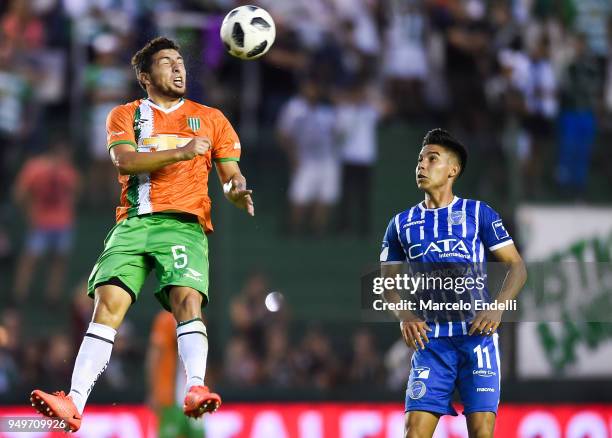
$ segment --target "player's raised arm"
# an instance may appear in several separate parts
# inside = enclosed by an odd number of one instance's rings
[[[142,153],[135,151],[133,146],[129,144],[118,144],[110,149],[111,158],[114,164],[122,175],[130,175],[153,172],[167,165],[182,161],[190,160],[197,156],[206,154],[210,147],[210,140],[205,137],[195,137],[185,147],[170,150]]]
[[[247,189],[246,178],[242,175],[237,161],[216,161],[215,164],[220,181],[223,186],[223,191],[226,198],[237,207],[246,211],[250,216],[254,216],[254,204],[251,196],[252,190]]]

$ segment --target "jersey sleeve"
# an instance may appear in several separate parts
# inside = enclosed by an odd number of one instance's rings
[[[487,204],[483,203],[480,210],[479,216],[481,239],[483,243],[490,251],[494,251],[498,249],[513,243],[513,240],[504,226],[500,215]]]
[[[398,225],[397,221],[399,216],[395,215],[390,221],[387,228],[383,239],[380,257],[380,262],[383,264],[392,264],[401,263],[406,261],[406,257],[400,241],[397,230]]]
[[[137,147],[134,130],[134,124],[133,115],[127,106],[122,105],[114,108],[109,114],[106,122],[107,142],[107,146],[109,150],[113,147],[120,144],[127,144],[132,145],[135,149]]]
[[[238,136],[231,124],[224,115],[219,112],[218,116],[215,120],[213,144],[212,147],[212,159],[217,162],[236,161],[240,161],[241,149],[241,144]]]

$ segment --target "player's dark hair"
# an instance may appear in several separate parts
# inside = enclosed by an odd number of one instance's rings
[[[427,145],[439,145],[451,150],[456,153],[459,159],[460,169],[458,177],[462,175],[467,164],[467,160],[468,156],[467,151],[464,145],[445,130],[440,128],[436,128],[428,132],[423,139],[423,147]]]
[[[178,51],[180,50],[180,46],[172,40],[165,37],[156,37],[145,44],[145,46],[135,53],[132,58],[131,63],[135,71],[137,78],[139,78],[140,73],[144,72],[146,73],[150,73],[153,56],[159,51],[167,49],[172,49]],[[146,91],[145,84],[139,80],[140,86]]]

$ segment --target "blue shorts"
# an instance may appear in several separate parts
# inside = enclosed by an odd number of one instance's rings
[[[62,255],[66,255],[72,247],[72,228],[69,227],[61,229],[46,229],[38,228],[31,231],[30,232],[27,238],[26,247],[29,252],[35,255],[40,255],[47,251],[52,251],[55,253]]]
[[[415,351],[411,363],[412,367],[407,386],[405,411],[425,411],[456,416],[457,414],[451,403],[455,388],[457,388],[464,406],[464,415],[476,412],[497,412],[500,396],[500,361],[497,332],[492,336],[474,336],[464,335],[448,337],[431,338],[425,349]]]

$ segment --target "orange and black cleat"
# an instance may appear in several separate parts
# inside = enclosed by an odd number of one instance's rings
[[[48,417],[58,418],[66,421],[66,431],[75,432],[80,428],[82,417],[70,396],[65,395],[64,391],[57,391],[50,394],[40,390],[35,390],[31,392],[30,400],[33,407],[40,413]]]
[[[191,386],[185,398],[183,408],[184,414],[189,417],[198,418],[207,412],[213,413],[221,406],[221,399],[218,394],[210,392],[207,386]]]

